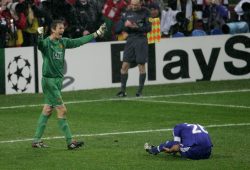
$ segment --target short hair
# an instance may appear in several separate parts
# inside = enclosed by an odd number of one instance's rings
[[[53,21],[50,27],[52,29],[56,29],[57,25],[62,24],[63,24],[65,23],[61,20],[53,20]]]
[[[250,3],[248,2],[244,2],[241,7],[242,7],[242,9],[244,12],[248,12],[250,9]]]

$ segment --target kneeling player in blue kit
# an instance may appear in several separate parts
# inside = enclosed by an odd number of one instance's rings
[[[171,153],[175,153],[179,152],[180,153],[182,157],[198,160],[199,159],[207,159],[210,157],[212,149],[212,143],[210,137],[208,133],[203,126],[202,126],[198,124],[194,124],[182,123],[183,124],[178,124],[174,127],[173,132],[174,140],[172,141],[167,141],[163,143],[158,146],[149,145],[148,143],[145,143],[144,148],[148,153],[156,155],[161,152]]]

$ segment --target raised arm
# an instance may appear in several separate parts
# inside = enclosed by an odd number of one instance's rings
[[[38,49],[41,51],[43,51],[45,45],[44,44],[44,40],[43,42],[44,36],[44,27],[38,27],[37,31],[38,33]]]
[[[66,42],[65,41],[66,48],[75,48],[85,44],[91,41],[95,38],[99,37],[103,37],[104,34],[106,30],[106,25],[104,24],[102,24],[98,30],[92,34],[84,36],[79,38],[73,39],[65,38]]]

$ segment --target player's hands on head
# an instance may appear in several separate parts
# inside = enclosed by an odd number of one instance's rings
[[[44,27],[38,27],[37,30],[38,34],[44,34]]]
[[[103,37],[107,29],[106,24],[105,23],[101,25],[98,30],[94,33],[94,37],[96,38],[97,37]]]

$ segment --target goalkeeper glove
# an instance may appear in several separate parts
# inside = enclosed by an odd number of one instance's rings
[[[39,35],[44,34],[44,27],[38,27],[37,30],[38,34],[41,34]]]
[[[98,30],[94,33],[94,38],[101,37],[103,37],[105,33],[106,29],[107,30],[105,22],[104,24],[102,24]]]

